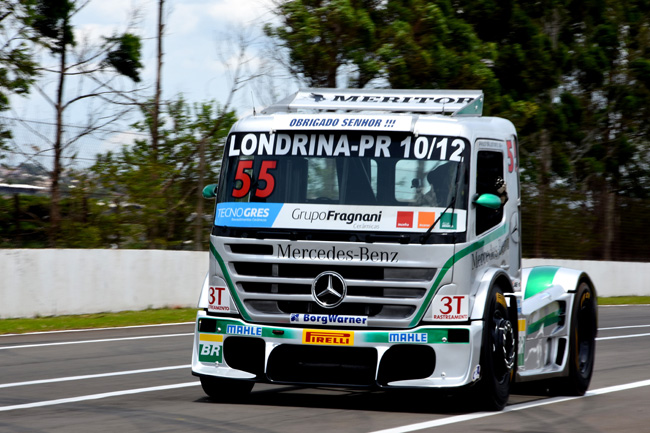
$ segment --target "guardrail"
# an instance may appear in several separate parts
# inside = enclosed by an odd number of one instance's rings
[[[168,307],[196,307],[201,285],[208,267],[208,252],[142,250],[35,249],[0,249],[0,318],[30,317],[69,314],[80,314]],[[650,296],[650,263],[579,261],[543,259],[524,259],[523,266],[557,265],[586,271],[592,279],[600,296]]]

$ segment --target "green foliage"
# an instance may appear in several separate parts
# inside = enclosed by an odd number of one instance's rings
[[[165,106],[163,117],[166,121],[162,128],[158,151],[155,155],[147,140],[138,140],[130,146],[124,146],[120,152],[99,155],[87,179],[88,190],[100,197],[103,210],[95,216],[99,232],[86,234],[103,245],[111,245],[123,248],[155,248],[184,249],[192,238],[194,214],[200,194],[197,190],[199,171],[199,145],[201,140],[206,140],[205,169],[204,177],[208,182],[217,183],[225,136],[235,120],[234,112],[225,112],[214,102],[189,105],[182,97]],[[140,130],[147,130],[151,118],[145,117],[144,122],[137,125]]]
[[[45,45],[54,53],[63,53],[68,45],[75,45],[74,35],[70,20],[75,11],[75,2],[68,0],[35,0],[35,14],[32,22],[32,26],[40,36],[46,39],[40,42]]]
[[[384,2],[287,0],[280,2],[276,11],[283,25],[266,30],[287,50],[294,73],[311,85],[334,85],[342,67],[353,63],[361,71],[357,58],[372,59],[374,77],[384,77],[392,88],[481,88],[486,94],[486,113],[511,119],[519,131],[519,149],[523,186],[530,200],[523,203],[530,242],[525,245],[527,251],[549,256],[573,255],[571,250],[590,258],[606,258],[619,248],[624,229],[621,217],[613,217],[614,210],[628,198],[647,197],[650,190],[650,162],[647,157],[650,132],[650,33],[650,9],[646,0],[547,0],[536,2],[517,0],[442,0],[433,2],[421,0],[389,0]],[[552,237],[553,242],[544,243],[540,237],[550,220],[557,231],[559,226],[580,227],[586,240],[577,246],[559,243],[558,239],[574,240],[570,228]],[[353,46],[356,58],[349,55]],[[590,216],[581,218],[580,211]],[[367,16],[364,20],[351,18]]]
[[[288,66],[292,73],[304,79],[308,86],[321,87],[336,87],[336,77],[341,66],[352,66],[356,68],[356,85],[362,87],[380,73],[380,64],[377,55],[366,48],[375,46],[377,35],[376,12],[380,2],[376,0],[298,0],[280,3],[275,12],[281,23],[277,28],[267,24],[264,29],[267,35],[276,39],[280,45],[289,50],[289,61]]]
[[[24,95],[28,92],[36,74],[36,64],[33,60],[30,48],[26,41],[31,35],[28,25],[34,13],[32,2],[27,0],[0,1],[0,51],[0,112],[7,110],[9,106],[9,96],[13,94]],[[4,142],[12,135],[0,123],[0,151],[4,149]],[[0,152],[0,159],[4,158],[4,153]]]
[[[115,44],[116,48],[112,49],[107,55],[105,62],[109,65],[116,69],[117,72],[130,78],[136,82],[140,82],[139,70],[143,67],[141,61],[141,42],[139,37],[130,33],[126,33],[118,37],[106,38],[107,42]]]
[[[49,211],[49,198],[38,196],[21,195],[12,197],[0,197],[0,248],[42,248],[46,246],[47,242],[47,223]]]
[[[287,51],[289,70],[310,86],[337,87],[337,78],[347,73],[350,85],[361,87],[387,83],[394,88],[480,88],[486,93],[486,113],[511,119],[519,131],[519,165],[522,173],[524,250],[527,256],[598,259],[613,256],[630,261],[650,257],[648,249],[639,239],[647,207],[643,200],[650,196],[650,121],[650,7],[646,0],[544,0],[535,2],[519,0],[283,0],[275,8],[280,25],[266,25],[265,32]],[[200,192],[196,189],[201,177],[208,183],[216,182],[225,134],[234,120],[234,113],[225,113],[214,103],[192,105],[180,99],[165,105],[158,152],[154,153],[147,141],[139,141],[115,153],[101,154],[91,171],[77,174],[77,187],[71,190],[63,206],[66,218],[62,228],[70,237],[69,245],[135,248],[182,248],[192,236],[191,226]],[[71,35],[56,40],[68,31],[67,17],[73,12],[74,2],[36,0],[35,27],[55,51],[75,42]],[[112,48],[105,63],[137,82],[141,66],[139,38],[127,34],[107,39]],[[0,93],[26,91],[31,75],[26,74],[10,85],[11,77],[0,70]],[[42,232],[27,229],[42,220],[21,217],[20,228],[25,243],[37,243]],[[205,174],[201,175],[199,152],[203,140],[208,140]],[[9,216],[1,220],[3,243],[17,218]],[[150,133],[153,123],[146,111],[139,128]],[[6,63],[0,52],[0,68]]]

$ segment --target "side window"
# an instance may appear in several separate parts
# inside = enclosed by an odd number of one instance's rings
[[[489,151],[478,151],[477,167],[476,190],[477,194],[493,194],[498,196],[502,196],[504,181],[504,156],[501,152]],[[476,234],[479,235],[485,232],[500,223],[503,218],[503,206],[496,210],[487,208],[482,206],[476,206]]]

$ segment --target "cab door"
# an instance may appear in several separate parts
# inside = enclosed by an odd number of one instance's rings
[[[480,245],[476,252],[472,254],[472,269],[477,272],[486,267],[499,267],[507,271],[513,280],[518,278],[520,265],[519,216],[519,186],[515,143],[514,135],[505,140],[489,139],[479,139],[476,143],[476,164],[473,190],[475,199],[484,194],[490,194],[499,198],[500,204],[496,209],[476,204],[471,205],[472,219],[473,223],[471,228],[473,237]]]

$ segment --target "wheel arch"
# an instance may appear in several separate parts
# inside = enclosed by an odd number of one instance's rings
[[[470,316],[470,320],[483,320],[485,315],[485,309],[487,302],[487,297],[492,287],[496,284],[501,287],[505,294],[513,294],[514,292],[513,286],[510,278],[507,272],[500,268],[487,268],[480,281]]]
[[[593,282],[587,273],[581,270],[556,266],[536,266],[538,267],[522,268],[522,301],[523,311],[526,315],[539,308],[545,304],[549,303],[568,293],[576,293],[582,283],[586,283],[590,288],[597,301],[597,291]],[[543,301],[536,296],[546,292],[547,295]]]
[[[576,291],[581,283],[585,282],[590,286],[595,294],[597,294],[595,285],[586,272],[570,268],[555,266],[535,266],[537,267],[525,268],[522,269],[522,284],[523,298],[527,299],[553,286],[560,286],[567,293]]]

